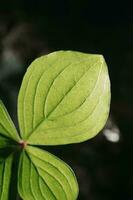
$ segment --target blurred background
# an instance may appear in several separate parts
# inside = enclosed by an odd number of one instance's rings
[[[94,53],[103,54],[108,65],[112,88],[112,99],[110,116],[106,126],[101,133],[94,138],[84,143],[64,146],[50,147],[48,150],[67,162],[74,170],[78,179],[80,189],[79,200],[133,200],[133,117],[133,25],[133,7],[131,2],[127,1],[71,0],[57,0],[53,1],[15,0],[1,0],[0,3],[0,97],[4,102],[17,126],[16,108],[18,91],[24,74],[28,66],[35,58],[56,50],[74,50],[89,53]]]

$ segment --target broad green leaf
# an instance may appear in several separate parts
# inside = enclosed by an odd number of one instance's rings
[[[108,116],[110,104],[110,85],[107,67],[105,62],[103,56],[82,53],[70,51],[58,51],[45,56],[40,57],[31,64],[27,71],[22,83],[18,99],[18,116],[22,139],[27,139],[29,144],[42,145],[53,145],[73,143],[81,142],[93,137],[103,128]]]
[[[23,152],[20,159],[19,171],[18,175],[19,179],[18,186],[18,190],[20,195],[23,200],[75,200],[77,199],[78,191],[78,187],[76,179],[74,174],[72,170],[62,161],[53,155],[47,152],[34,147],[27,146],[26,149],[26,153],[24,150]]]
[[[12,139],[16,141],[19,141],[19,136],[13,123],[4,105],[0,99],[0,135],[2,135]],[[0,144],[1,142],[1,137],[0,139]]]
[[[13,158],[13,154],[10,155],[10,156],[5,159],[1,160],[0,161],[0,200],[9,200],[9,193],[10,189],[11,175],[12,166]]]

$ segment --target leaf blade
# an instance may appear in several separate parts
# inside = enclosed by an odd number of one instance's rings
[[[11,172],[13,160],[13,155],[12,153],[9,157],[4,160],[0,161],[0,199],[3,200],[8,200],[9,198],[9,190],[10,186]]]
[[[0,99],[0,132],[2,135],[12,139],[16,141],[19,141],[19,136],[13,123],[4,105]]]
[[[107,67],[103,57],[100,55],[94,55],[68,51],[59,51],[40,58],[31,64],[22,84],[18,100],[18,107],[24,109],[18,109],[19,122],[22,129],[21,133],[23,138],[27,139],[29,144],[40,145],[53,145],[75,143],[84,141],[95,136],[103,127],[108,117],[110,102],[110,84]],[[28,81],[31,83],[27,88],[27,93],[24,94],[24,85],[26,85]],[[25,129],[23,126],[23,121],[21,124],[22,115],[25,115]],[[101,115],[100,123],[99,120],[99,115]],[[98,122],[95,128],[96,119]],[[87,116],[91,119],[86,120]],[[23,134],[24,130],[24,129],[27,131]],[[29,77],[33,77],[29,80]]]
[[[0,149],[3,148],[7,147],[11,145],[11,141],[7,138],[2,136],[1,134],[0,137]]]
[[[26,149],[27,153],[23,153],[23,163],[21,159],[21,162],[19,172],[20,178],[18,188],[19,192],[21,196],[24,200],[32,199],[37,200],[35,199],[46,200],[44,199],[58,200],[62,199],[63,200],[76,200],[78,193],[78,187],[76,179],[71,169],[62,161],[58,159],[58,158],[47,152],[34,147],[26,147]],[[28,168],[29,173],[25,173],[25,169],[26,169]],[[28,183],[28,188],[27,190],[27,186],[25,186],[24,182]],[[23,169],[22,168],[22,164],[23,166],[24,164]],[[20,175],[23,174],[23,177]]]

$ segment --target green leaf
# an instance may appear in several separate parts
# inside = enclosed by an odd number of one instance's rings
[[[4,105],[0,99],[0,135],[7,136],[5,137],[10,138],[16,141],[19,141],[19,136],[13,123]],[[0,143],[2,142],[1,140],[1,136],[0,139]]]
[[[82,53],[70,51],[58,51],[45,56],[40,57],[33,62],[28,69],[26,74],[23,80],[18,99],[18,116],[22,139],[28,140],[28,144],[43,145],[53,145],[74,143],[81,142],[93,137],[102,129],[106,122],[108,116],[110,104],[110,84],[107,67],[105,62],[103,56]]]
[[[10,140],[8,138],[4,137],[1,135],[0,136],[0,149],[3,148],[4,148],[10,145]]]
[[[78,191],[78,187],[76,179],[74,174],[72,170],[62,161],[53,155],[47,152],[34,147],[27,146],[26,149],[26,153],[24,150],[21,156],[18,177],[19,177],[18,190],[20,195],[23,200],[56,200],[75,200],[77,199]]]
[[[16,144],[17,145],[19,144],[15,142],[17,141],[12,140],[9,138],[5,136],[1,135],[0,136],[0,149],[7,148],[11,149],[9,148],[15,148]]]
[[[13,154],[10,155],[10,156],[3,160],[0,160],[0,200],[9,200],[10,183],[11,179],[12,161],[13,163]]]

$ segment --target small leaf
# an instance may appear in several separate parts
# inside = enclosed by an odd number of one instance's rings
[[[0,200],[9,200],[10,183],[11,179],[11,173],[13,158],[13,154],[10,155],[10,156],[3,160],[0,160]]]
[[[18,101],[18,114],[21,133],[22,138],[28,141],[29,144],[42,145],[53,145],[74,143],[81,142],[93,137],[103,128],[108,116],[110,104],[110,83],[106,64],[103,57],[100,55],[95,55],[69,51],[58,51],[45,56],[43,56],[33,62],[28,69],[21,86]]]
[[[10,138],[16,141],[19,141],[19,136],[13,123],[4,105],[0,99],[0,135],[7,136],[5,137]],[[1,137],[0,139],[0,144],[1,142]]]
[[[76,179],[74,174],[72,170],[62,161],[53,155],[45,151],[39,149],[35,147],[26,147],[26,153],[24,150],[21,156],[19,168],[19,172],[18,177],[19,177],[18,190],[20,195],[23,200],[56,200],[75,200],[77,199],[78,191],[78,187]]]

